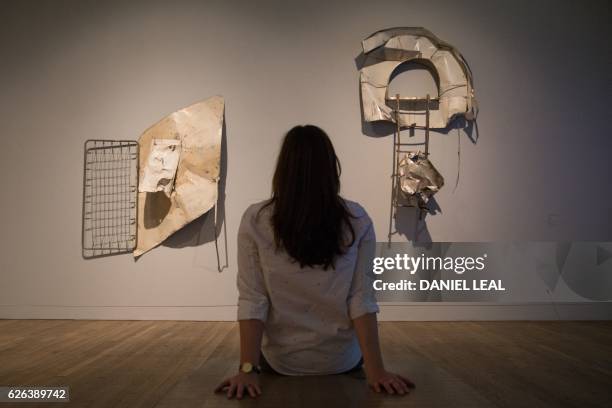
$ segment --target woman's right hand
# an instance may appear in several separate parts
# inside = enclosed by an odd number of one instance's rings
[[[258,374],[254,372],[248,373],[239,372],[239,373],[232,377],[226,379],[217,386],[214,393],[221,392],[226,392],[228,399],[231,399],[235,395],[237,399],[242,399],[243,395],[247,394],[254,398],[261,394],[261,389],[259,385],[259,378]]]

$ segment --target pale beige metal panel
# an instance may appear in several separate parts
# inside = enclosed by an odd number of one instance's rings
[[[220,172],[222,130],[224,117],[224,99],[220,96],[215,96],[194,104],[170,114],[145,131],[139,139],[140,149],[140,181],[144,176],[144,169],[148,161],[152,140],[171,139],[180,140],[181,151],[173,189],[168,197],[163,191],[153,192],[138,192],[138,242],[133,256],[140,256],[161,243],[168,237],[215,206],[218,193],[217,188]]]
[[[413,95],[409,96],[401,95],[402,107],[397,120],[388,92],[389,81],[395,69],[405,62],[414,61],[423,63],[435,72],[437,78],[438,96],[431,99],[430,128],[446,128],[451,120],[457,116],[464,116],[469,120],[476,119],[477,107],[470,70],[464,59],[455,47],[441,40],[428,30],[420,27],[401,27],[378,31],[362,41],[364,63],[360,70],[360,80],[363,116],[367,122],[382,121],[400,122],[401,126],[425,127],[425,115],[421,105],[425,96]]]

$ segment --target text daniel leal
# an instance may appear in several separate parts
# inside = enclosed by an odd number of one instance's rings
[[[422,279],[418,281],[418,289],[417,282],[404,279],[396,282],[384,282],[381,280],[375,280],[373,284],[374,290],[406,290],[410,291],[419,290],[439,290],[462,291],[505,291],[501,280],[474,280],[470,281],[458,279],[440,280],[428,280]]]

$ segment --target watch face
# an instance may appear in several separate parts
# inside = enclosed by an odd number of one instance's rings
[[[242,364],[241,369],[242,372],[247,373],[251,372],[253,368],[252,364],[248,362],[246,362]]]

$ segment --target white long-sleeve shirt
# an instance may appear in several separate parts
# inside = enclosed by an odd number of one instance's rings
[[[273,231],[270,218],[272,207],[268,206],[257,215],[265,202],[256,203],[247,208],[241,220],[238,235],[238,267],[237,284],[239,293],[238,320],[259,319],[265,323],[262,345],[262,353],[272,368],[281,374],[294,375],[339,373],[353,368],[362,356],[351,320],[365,314],[379,311],[374,294],[372,264],[376,240],[372,222],[365,210],[357,203],[346,200],[347,206],[356,218],[351,220],[355,233],[355,239],[344,255],[337,257],[334,269],[301,267],[283,250],[276,250]]]

